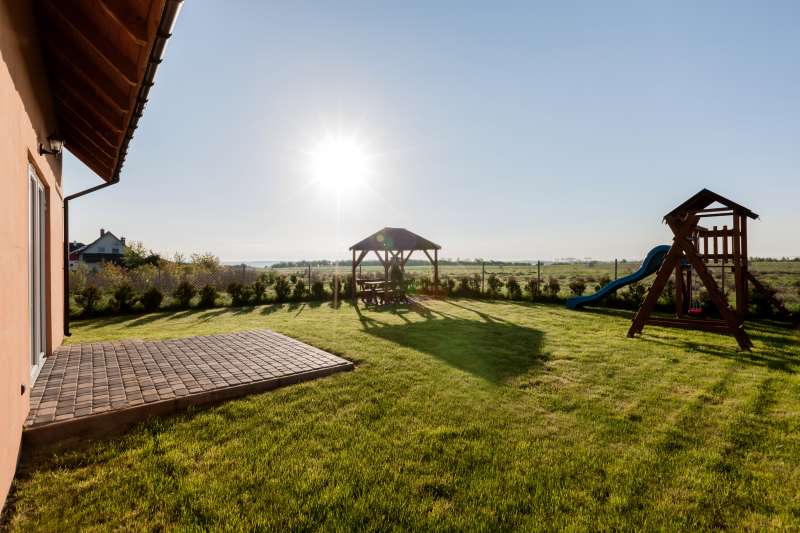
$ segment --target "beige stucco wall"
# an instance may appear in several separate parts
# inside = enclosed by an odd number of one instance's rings
[[[30,391],[29,372],[28,219],[27,167],[30,161],[36,169],[47,193],[47,274],[49,318],[48,353],[62,343],[63,231],[63,196],[61,186],[61,159],[55,157],[38,155],[38,143],[55,130],[55,120],[33,19],[32,4],[29,0],[1,0],[0,5],[0,281],[0,408],[0,507],[4,502],[12,480],[19,451],[22,426],[28,412]]]

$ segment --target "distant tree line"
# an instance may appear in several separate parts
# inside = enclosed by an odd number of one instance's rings
[[[473,259],[439,259],[439,265],[453,266],[466,265],[477,265],[484,264],[488,266],[529,266],[536,263],[529,261],[513,261],[487,260],[479,258]],[[326,260],[315,260],[283,261],[274,264],[270,267],[276,269],[289,268],[326,267],[350,265],[351,260],[345,259],[340,261]],[[409,259],[405,266],[425,266],[431,263],[426,259]],[[378,260],[364,260],[359,264],[365,266],[383,266]]]

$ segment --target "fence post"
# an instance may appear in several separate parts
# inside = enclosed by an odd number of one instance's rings
[[[537,259],[537,275],[536,294],[538,298],[540,291],[540,285],[542,281],[541,278],[541,261]]]
[[[618,276],[618,261],[615,257],[614,264],[614,280],[617,280]]]
[[[481,284],[481,293],[483,294],[485,291],[485,262],[482,262]]]

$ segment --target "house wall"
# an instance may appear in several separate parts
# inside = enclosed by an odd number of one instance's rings
[[[55,131],[56,124],[36,31],[32,9],[33,3],[28,0],[5,0],[0,3],[0,281],[0,408],[0,507],[4,503],[13,477],[19,452],[22,427],[28,412],[31,386],[29,382],[28,207],[28,163],[34,166],[45,189],[48,203],[46,238],[47,260],[46,277],[48,300],[48,354],[62,342],[63,247],[63,195],[61,187],[61,157],[38,155],[38,144]]]

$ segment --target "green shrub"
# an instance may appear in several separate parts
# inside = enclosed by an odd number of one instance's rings
[[[207,284],[201,288],[200,292],[200,296],[198,306],[202,308],[210,308],[215,306],[218,295],[218,292],[215,286]]]
[[[551,299],[557,299],[561,289],[560,284],[558,279],[552,276],[550,276],[548,280],[547,286],[547,290],[549,295]]]
[[[439,285],[441,294],[444,296],[447,296],[454,293],[456,285],[456,283],[454,279],[448,276],[443,276],[445,277],[440,278],[440,283]]]
[[[267,269],[258,276],[258,280],[262,282],[265,286],[269,287],[275,283],[277,276],[275,270]]]
[[[296,284],[298,278],[296,274],[291,274],[289,278],[289,280],[292,284]]]
[[[325,300],[326,294],[324,283],[320,280],[315,280],[311,286],[311,295],[313,299],[318,301],[321,300]]]
[[[468,297],[476,297],[480,295],[480,275],[476,274],[471,276],[464,275],[459,280],[457,290],[457,295]]]
[[[605,274],[598,279],[598,283],[595,287],[595,292],[600,291],[603,287],[611,282],[611,280],[609,276]]]
[[[486,281],[487,289],[487,295],[491,298],[495,298],[498,296],[503,284],[501,280],[492,272],[488,277]]]
[[[627,291],[622,293],[622,300],[627,307],[632,309],[640,307],[647,291],[644,285],[637,282],[633,282],[628,285]]]
[[[112,310],[119,313],[127,313],[131,311],[137,300],[134,289],[129,284],[122,284],[114,290],[113,297],[110,303]]]
[[[299,278],[295,282],[293,290],[292,295],[293,300],[298,301],[302,301],[306,295],[307,291],[305,281]]]
[[[266,284],[259,278],[253,283],[252,288],[252,292],[254,299],[255,303],[260,304],[265,300]]]
[[[530,296],[531,300],[536,300],[541,296],[540,289],[540,280],[536,278],[532,278],[527,281],[525,287],[526,291]]]
[[[228,285],[227,290],[232,299],[232,304],[234,307],[238,307],[246,305],[251,301],[253,294],[252,288],[248,285],[244,285],[237,282],[233,282]]]
[[[579,296],[583,295],[586,289],[586,282],[582,278],[578,278],[569,283],[569,287],[573,295]]]
[[[666,307],[674,308],[675,304],[675,282],[671,277],[666,283],[664,288],[659,298],[658,303]]]
[[[98,288],[92,285],[88,285],[74,297],[76,301],[83,309],[82,314],[85,316],[93,316],[97,311],[99,302],[101,298],[101,294]]]
[[[146,312],[152,312],[158,310],[163,300],[163,293],[156,287],[151,287],[143,293],[140,300]]]
[[[343,294],[348,295],[345,289],[346,282],[342,280],[341,276],[335,273],[331,278],[329,282],[329,286],[330,290],[333,295],[337,295],[338,291],[338,297],[341,298]],[[312,289],[313,292],[313,286]]]
[[[520,300],[522,297],[522,289],[515,277],[511,276],[506,283],[508,298],[512,300]]]
[[[426,275],[421,275],[418,280],[418,289],[421,294],[430,294],[432,291],[432,281],[430,276]]]
[[[281,275],[276,279],[274,288],[276,293],[276,298],[278,302],[282,302],[286,301],[291,289],[291,287],[285,275]]]
[[[178,284],[178,285],[173,292],[173,296],[176,300],[180,308],[188,308],[192,299],[196,294],[196,290],[192,284],[185,280]]]
[[[769,295],[751,288],[749,292],[749,305],[751,314],[757,317],[764,318],[769,318],[774,315],[774,311],[770,296],[774,296],[776,292],[775,290],[769,289]]]

